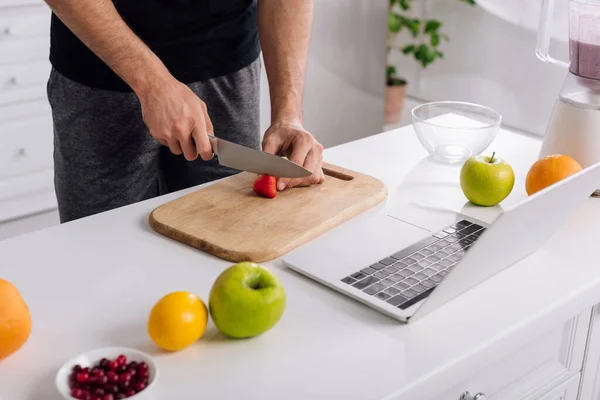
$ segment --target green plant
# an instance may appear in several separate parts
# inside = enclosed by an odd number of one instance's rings
[[[415,0],[390,0],[388,16],[388,40],[387,51],[388,57],[390,52],[393,48],[398,48],[404,55],[411,56],[424,68],[426,68],[435,61],[444,57],[444,53],[440,49],[440,44],[444,41],[449,41],[449,37],[441,31],[443,25],[441,21],[434,19],[422,20],[417,18],[413,18],[408,14]],[[387,70],[387,81],[388,85],[402,85],[407,83],[404,79],[397,77],[397,72],[394,66],[388,65]],[[396,47],[394,44],[397,37],[404,30],[408,31],[414,41],[400,47]],[[476,0],[457,0],[471,5],[476,5]]]

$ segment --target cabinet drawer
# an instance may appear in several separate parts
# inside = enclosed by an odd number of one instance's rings
[[[578,392],[581,375],[578,373],[577,375],[569,379],[564,383],[559,385],[547,393],[535,398],[535,400],[578,400]]]
[[[51,13],[48,7],[44,6],[36,6],[34,7],[24,7],[5,9],[0,12],[0,42],[12,40],[19,40],[36,37],[44,37],[49,35],[50,25],[50,19]]]
[[[47,60],[49,56],[49,48],[50,42],[49,37],[44,37],[19,40],[12,40],[0,41],[0,66],[5,65],[12,64],[35,61]]]
[[[547,399],[541,395],[547,393],[559,384],[578,374],[582,368],[588,328],[590,321],[591,310],[587,310],[575,318],[555,328],[496,363],[492,364],[482,364],[477,374],[455,386],[451,391],[445,391],[432,399],[458,399],[466,390],[472,394],[481,393],[485,394],[488,400],[528,400]]]
[[[3,105],[16,102],[21,102],[37,98],[46,98],[46,84],[51,68],[49,61],[45,60],[43,61],[33,62],[22,64],[13,64],[0,66],[0,105]]]
[[[45,170],[45,171],[23,175],[18,177],[5,179],[0,179],[0,226],[5,222],[47,211],[57,208],[57,201],[54,189],[53,170]]]
[[[0,106],[0,136],[5,128],[3,128],[4,124],[21,120],[44,117],[49,117],[51,114],[51,109],[49,104],[47,98],[42,98],[44,99],[33,100],[25,102],[18,102]]]
[[[0,126],[0,179],[4,178],[42,170],[52,168],[53,162],[53,141],[52,122],[51,118],[40,118],[25,122],[19,122],[11,123]]]

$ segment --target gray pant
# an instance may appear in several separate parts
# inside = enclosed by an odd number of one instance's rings
[[[88,87],[72,81],[53,70],[48,81],[47,89],[54,123],[54,180],[61,222],[66,222],[214,180],[229,176],[240,171],[221,167],[215,159],[208,162],[198,159],[190,163],[181,155],[173,155],[168,148],[159,144],[150,134],[142,118],[140,103],[135,94],[100,90]],[[260,58],[248,67],[228,75],[188,85],[206,103],[209,115],[214,126],[215,135],[252,148],[260,148],[259,103]]]

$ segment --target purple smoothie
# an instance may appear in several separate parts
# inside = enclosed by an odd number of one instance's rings
[[[585,43],[574,40],[570,40],[570,70],[572,73],[582,77],[593,79],[600,79],[600,45]]]

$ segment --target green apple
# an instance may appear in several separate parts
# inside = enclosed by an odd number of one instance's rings
[[[504,160],[496,157],[494,152],[491,157],[487,156],[475,156],[468,159],[462,167],[460,175],[460,184],[463,192],[469,201],[476,205],[483,206],[495,206],[505,199],[513,190],[515,179],[513,168]]]
[[[286,305],[286,293],[280,280],[269,270],[257,264],[248,262],[243,262],[231,266],[221,273],[212,286],[209,298],[209,310],[214,323],[219,330],[230,337],[239,338],[245,338],[257,336],[266,332],[276,325],[283,313]]]

